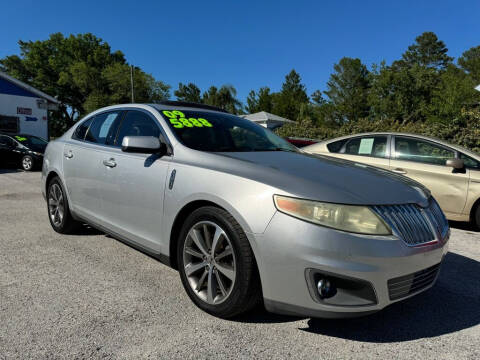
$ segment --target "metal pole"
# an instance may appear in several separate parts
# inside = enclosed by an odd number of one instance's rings
[[[133,74],[133,65],[131,65],[131,101],[132,103],[136,102],[134,100],[134,91]]]

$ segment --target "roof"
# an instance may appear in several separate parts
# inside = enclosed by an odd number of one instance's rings
[[[260,111],[262,112],[252,113],[253,114],[239,115],[244,118],[255,122],[259,122],[271,120],[279,122],[291,123],[295,122],[294,121],[281,117],[277,115],[273,114],[264,111]]]
[[[399,136],[414,137],[435,142],[453,149],[467,154],[475,157],[479,159],[479,154],[476,153],[470,150],[458,145],[452,144],[440,139],[417,134],[397,132],[364,132],[366,133],[361,133],[343,136],[332,139],[325,140],[317,144],[310,145],[313,146],[323,144],[328,144],[332,142],[344,139],[363,136],[376,135],[394,135]]]
[[[53,97],[27,84],[6,74],[7,73],[0,72],[0,79],[3,79],[15,85],[20,88],[25,90],[31,93],[52,103],[56,104],[60,104],[60,101]]]
[[[162,101],[151,105],[164,105],[176,107],[192,108],[196,108],[210,110],[227,113],[229,112],[221,108],[209,105],[197,103],[180,101],[175,101],[165,100],[167,101]]]

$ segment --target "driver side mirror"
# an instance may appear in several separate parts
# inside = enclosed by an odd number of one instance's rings
[[[464,166],[464,162],[462,159],[454,158],[452,159],[448,159],[446,162],[446,166],[448,166],[452,167],[457,170],[459,170],[464,169],[465,165]]]
[[[151,136],[125,136],[122,141],[122,151],[126,152],[137,153],[155,154],[157,153],[163,155],[167,153],[167,146],[165,142],[159,140],[159,138]]]

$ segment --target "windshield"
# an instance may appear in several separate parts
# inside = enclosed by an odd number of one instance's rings
[[[35,136],[29,135],[18,135],[16,136],[15,137],[15,141],[16,140],[23,145],[28,147],[35,146],[39,147],[37,146],[43,147],[41,146],[45,146],[49,143],[47,141],[41,138]]]
[[[188,147],[196,150],[214,152],[240,152],[263,151],[298,151],[295,147],[269,130],[250,121],[228,114],[200,111],[192,111],[166,110],[161,112],[172,130],[175,134],[181,143]]]

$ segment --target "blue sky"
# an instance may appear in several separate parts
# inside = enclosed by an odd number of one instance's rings
[[[20,52],[16,41],[46,39],[52,32],[61,32],[65,34],[91,32],[108,42],[114,50],[121,50],[128,61],[176,88],[179,82],[194,82],[203,90],[212,85],[232,84],[237,88],[239,99],[244,102],[249,91],[264,86],[279,90],[286,74],[293,68],[299,72],[310,94],[317,89],[324,89],[334,64],[343,56],[357,57],[369,66],[384,59],[389,63],[399,57],[418,35],[425,31],[434,31],[447,45],[450,56],[458,57],[467,49],[480,44],[480,1],[384,1],[259,1],[119,1],[46,1],[9,0],[8,5],[3,4],[0,25],[0,57]]]

